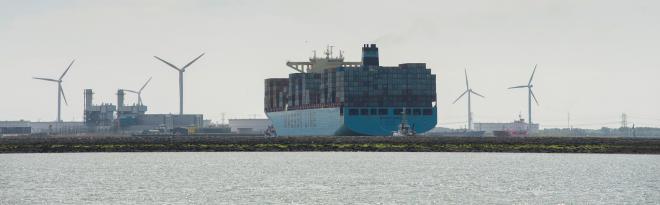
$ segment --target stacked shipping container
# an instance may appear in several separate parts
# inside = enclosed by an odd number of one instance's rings
[[[402,64],[398,67],[356,68],[342,68],[343,72],[339,73],[337,79],[337,96],[344,105],[350,107],[431,107],[436,98],[435,89],[435,75],[431,74],[424,64]]]
[[[433,107],[432,103],[436,101],[435,84],[435,75],[422,63],[401,64],[397,67],[379,67],[375,66],[351,67],[342,67],[326,69],[321,73],[296,73],[290,74],[288,79],[266,79],[265,107],[266,111],[274,111],[313,108],[332,106],[363,107]]]
[[[265,79],[265,110],[268,111],[283,110],[288,102],[288,92],[289,78],[275,78],[271,79]]]

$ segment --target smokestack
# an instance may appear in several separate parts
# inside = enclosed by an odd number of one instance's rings
[[[85,103],[85,110],[87,110],[91,108],[93,104],[93,93],[92,89],[85,89],[84,91],[85,99],[84,97]]]
[[[379,58],[378,49],[376,45],[377,44],[364,44],[362,50],[362,60],[363,66],[367,67],[374,66],[379,66]]]
[[[119,89],[117,93],[117,103],[118,108],[120,108],[124,106],[124,91],[123,89]]]

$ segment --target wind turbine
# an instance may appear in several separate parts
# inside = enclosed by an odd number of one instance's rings
[[[532,119],[532,97],[538,106],[539,104],[537,99],[534,94],[532,90],[533,85],[532,82],[535,73],[536,67],[537,69],[537,64],[535,64],[534,67],[533,72],[530,77],[529,81],[527,85],[525,85],[510,87],[509,89],[523,88],[527,88],[528,90],[528,122],[530,126],[528,126],[528,130],[530,128],[533,122]]]
[[[67,106],[68,104],[62,86],[62,80],[63,78],[67,73],[75,61],[74,59],[67,68],[57,80],[55,79],[45,78],[33,77],[33,79],[55,82],[58,84],[58,91],[57,110],[57,122],[61,122],[61,99],[64,98],[64,101]]]
[[[125,89],[123,90],[125,91],[137,94],[138,96],[138,105],[140,106],[144,105],[142,103],[141,94],[144,89],[148,84],[151,81],[152,77],[150,77],[138,91],[129,90]]]
[[[452,103],[454,104],[459,100],[466,94],[467,94],[468,108],[468,130],[472,130],[472,125],[473,125],[472,121],[473,121],[471,109],[471,94],[474,94],[483,98],[486,98],[482,95],[481,95],[474,91],[470,88],[468,78],[466,68],[465,70],[466,90]]]
[[[155,58],[159,60],[178,71],[179,73],[179,101],[180,99],[179,114],[183,116],[183,75],[186,70],[187,66],[188,67],[204,55],[206,53],[202,53],[202,54],[184,66],[180,68],[156,56],[154,56]]]

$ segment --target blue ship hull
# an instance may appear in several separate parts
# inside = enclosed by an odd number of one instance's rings
[[[373,113],[360,113],[348,112],[352,110],[359,110],[365,108],[343,108],[336,107],[332,108],[323,108],[296,110],[272,112],[265,113],[272,122],[278,136],[390,136],[393,132],[397,131],[402,119],[402,115],[395,115],[393,111],[397,108],[387,108],[387,114],[382,113],[371,115]],[[417,133],[421,133],[426,132],[434,128],[437,122],[437,107],[431,108],[410,108],[412,110],[418,111],[407,115],[407,120]],[[427,109],[427,112],[420,112],[425,109]],[[385,109],[383,108],[374,108],[377,109]]]

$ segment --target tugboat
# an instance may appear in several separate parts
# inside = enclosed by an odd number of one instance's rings
[[[267,137],[276,137],[277,135],[277,133],[273,125],[269,125],[265,131],[264,130],[264,135]]]
[[[511,127],[506,129],[493,131],[493,135],[496,137],[525,137],[529,136],[528,130],[529,128],[529,124],[525,122],[525,118],[524,120],[519,114],[519,118],[518,120],[514,120],[513,125],[515,125]]]
[[[402,120],[398,127],[398,130],[394,132],[393,131],[393,136],[414,136],[416,133],[414,127],[414,123],[412,127],[408,124],[407,119],[406,109],[404,108],[401,114],[402,114]]]

